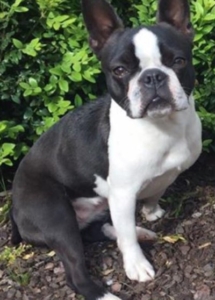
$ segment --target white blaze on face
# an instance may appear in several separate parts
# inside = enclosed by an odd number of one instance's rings
[[[150,31],[149,30],[144,28],[145,29],[142,29],[134,36],[133,41],[135,48],[135,54],[137,58],[138,58],[140,62],[140,66],[143,70],[147,68],[160,68],[162,64],[161,63],[161,55],[160,50],[158,46],[158,40],[155,34]]]
[[[133,117],[141,117],[141,108],[143,104],[144,100],[144,95],[141,94],[141,90],[138,81],[140,77],[147,69],[156,68],[162,71],[168,75],[169,81],[169,89],[173,96],[175,102],[176,110],[180,110],[184,109],[188,107],[188,98],[183,89],[175,73],[172,69],[167,67],[162,64],[161,58],[161,54],[158,43],[158,38],[154,33],[147,29],[143,27],[138,33],[134,35],[133,42],[135,50],[135,54],[139,61],[140,72],[133,77],[129,83],[128,96],[130,103],[130,109]]]

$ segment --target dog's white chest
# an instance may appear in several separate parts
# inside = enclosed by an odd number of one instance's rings
[[[176,178],[182,171],[190,167],[197,158],[201,150],[201,127],[200,122],[194,110],[193,103],[191,103],[190,107],[185,111],[177,113],[171,118],[161,120],[143,119],[132,119],[126,116],[125,111],[120,108],[113,100],[112,102],[110,116],[110,125],[111,127],[109,139],[109,184],[115,188],[130,189],[137,194],[142,191],[147,198],[167,188]]]

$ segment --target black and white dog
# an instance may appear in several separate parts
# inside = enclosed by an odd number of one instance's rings
[[[11,213],[13,228],[12,240],[17,243],[20,239],[37,244],[44,244],[54,249],[64,264],[68,284],[88,300],[110,300],[119,299],[91,281],[86,269],[80,230],[96,220],[101,220],[109,209],[113,225],[105,224],[101,229],[105,235],[112,239],[116,239],[122,254],[126,274],[131,280],[146,281],[154,278],[155,273],[151,265],[144,256],[138,243],[138,238],[155,237],[154,233],[135,226],[135,208],[137,199],[144,199],[143,212],[148,220],[155,220],[163,215],[164,211],[158,206],[158,201],[169,185],[173,183],[179,174],[192,165],[197,159],[201,151],[201,125],[195,109],[192,93],[194,86],[194,70],[192,64],[192,45],[193,31],[190,21],[189,4],[187,0],[160,0],[158,4],[157,24],[153,26],[142,26],[133,29],[125,28],[111,6],[104,0],[82,0],[84,18],[90,37],[90,45],[101,62],[106,78],[109,94],[79,108],[65,116],[38,140],[20,164],[13,183],[13,205]]]

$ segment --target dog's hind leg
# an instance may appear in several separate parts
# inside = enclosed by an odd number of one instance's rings
[[[63,187],[53,182],[45,181],[41,182],[34,188],[32,183],[31,189],[27,188],[28,192],[28,197],[22,205],[20,215],[26,218],[21,219],[17,222],[20,229],[20,233],[24,239],[36,243],[44,243],[55,251],[62,261],[66,272],[66,276],[68,284],[71,287],[78,293],[84,296],[86,300],[94,300],[113,299],[118,300],[120,299],[106,292],[104,288],[99,286],[92,281],[89,276],[86,268],[83,247],[79,229],[75,214],[75,212]]]
[[[13,215],[13,209],[11,208],[9,215],[10,217],[12,229],[12,233],[11,240],[12,244],[15,245],[19,244],[22,240],[21,236],[18,229],[17,225],[14,220]]]
[[[165,190],[156,195],[143,200],[144,203],[142,209],[142,214],[144,214],[146,219],[146,220],[150,221],[154,221],[160,218],[164,215],[165,211],[162,209],[158,203],[159,199],[161,198],[165,191]]]

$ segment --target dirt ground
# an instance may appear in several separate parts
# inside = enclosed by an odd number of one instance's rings
[[[148,223],[137,213],[137,219],[139,224],[159,233],[160,238],[153,244],[143,245],[143,250],[153,265],[156,271],[156,277],[154,281],[143,283],[134,282],[127,279],[123,270],[121,256],[114,242],[98,243],[85,246],[87,264],[93,278],[102,282],[111,291],[118,295],[124,300],[215,300],[215,157],[203,156],[190,170],[183,174],[167,192],[161,202],[161,206],[165,208],[167,212],[164,218],[156,222]],[[24,300],[39,299],[43,300],[84,299],[77,295],[66,286],[63,267],[57,257],[51,250],[34,248],[20,251],[11,249],[9,240],[10,234],[10,225],[6,221],[0,229],[0,299]],[[0,206],[4,206],[5,198],[1,197]]]

